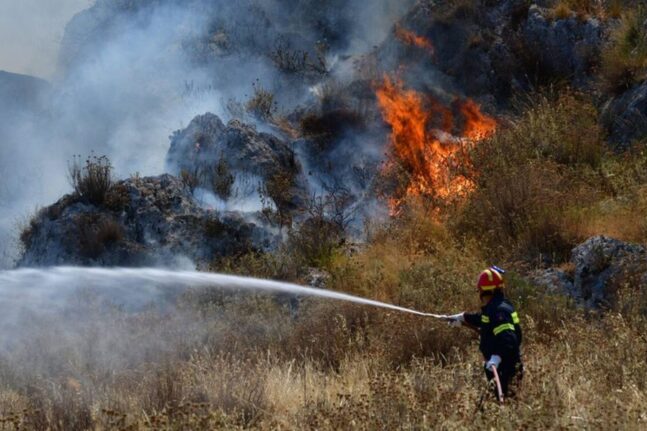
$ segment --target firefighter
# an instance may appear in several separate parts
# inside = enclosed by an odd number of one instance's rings
[[[515,376],[519,382],[523,374],[523,368],[521,360],[520,346],[522,341],[522,335],[519,317],[513,306],[504,296],[504,271],[497,267],[491,267],[481,272],[477,282],[477,287],[482,305],[481,312],[475,313],[462,313],[446,317],[450,324],[457,326],[467,326],[480,331],[480,349],[484,357],[485,363],[484,368],[488,380],[492,380],[494,376],[492,368],[497,369],[504,397],[508,395],[509,386]]]

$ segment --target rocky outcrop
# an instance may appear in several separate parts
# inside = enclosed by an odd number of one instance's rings
[[[163,175],[158,177],[132,178],[115,183],[106,195],[105,201],[100,205],[86,204],[74,195],[67,195],[56,203],[39,211],[21,237],[25,249],[18,266],[82,265],[113,266],[173,265],[188,259],[197,264],[209,262],[216,257],[269,248],[275,243],[276,239],[270,230],[257,223],[248,221],[238,214],[221,214],[200,208],[182,181],[170,175]]]
[[[603,42],[604,29],[600,21],[594,18],[581,19],[574,14],[568,18],[552,19],[546,16],[546,11],[534,5],[529,8],[527,20],[523,24],[521,28],[521,34],[525,50],[536,56],[537,63],[548,76],[569,77],[575,84],[584,85],[589,78],[592,68],[597,62]]]
[[[640,85],[609,101],[604,107],[602,116],[603,120],[606,124],[610,134],[610,141],[616,146],[623,150],[637,140],[647,137],[647,81]]]
[[[173,134],[169,151],[167,155],[167,164],[169,172],[177,175],[193,177],[196,185],[213,192],[226,200],[233,191],[227,189],[227,184],[232,185],[236,179],[258,179],[261,184],[282,182],[282,196],[274,196],[279,193],[278,187],[269,187],[269,194],[278,206],[286,206],[290,209],[298,208],[306,194],[301,175],[301,168],[290,146],[284,141],[271,134],[259,132],[253,127],[234,119],[225,125],[217,115],[207,113],[194,118],[186,128]],[[257,194],[256,187],[252,192]]]
[[[410,74],[420,74],[420,70],[436,69],[436,74],[426,73],[430,80],[422,85],[434,87],[440,84],[443,89],[454,87],[468,96],[479,98],[485,103],[493,96],[496,107],[506,106],[515,91],[530,91],[543,81],[559,80],[571,82],[574,86],[583,87],[590,83],[594,66],[597,62],[607,29],[598,19],[573,16],[562,18],[554,17],[550,10],[523,0],[507,0],[498,2],[476,2],[456,6],[450,2],[419,2],[403,20],[380,50],[381,63],[392,70],[394,65],[405,65]],[[404,50],[401,45],[413,45],[401,36],[401,28],[427,40],[434,49],[425,51],[414,45]],[[422,76],[418,81],[426,81]]]
[[[576,299],[579,303],[592,307],[606,306],[613,303],[615,292],[619,280],[632,278],[636,279],[636,274],[642,275],[639,279],[643,287],[647,286],[647,250],[641,245],[631,244],[603,236],[597,236],[589,239],[572,250],[571,264],[573,268],[571,272],[555,268],[535,272],[530,278],[533,283],[546,287],[549,291],[565,294]]]

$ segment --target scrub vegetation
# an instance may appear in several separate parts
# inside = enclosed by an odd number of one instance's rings
[[[171,312],[150,310],[135,315],[94,304],[90,298],[79,298],[93,321],[113,321],[119,340],[101,332],[85,341],[81,349],[72,337],[59,337],[56,326],[39,321],[40,331],[16,357],[3,358],[0,404],[4,429],[172,429],[460,429],[478,427],[511,429],[614,428],[640,428],[645,418],[647,371],[644,360],[647,299],[630,278],[616,281],[617,301],[607,310],[595,312],[579,309],[561,295],[551,295],[510,274],[507,293],[517,305],[526,332],[524,354],[527,372],[517,395],[502,407],[496,404],[485,383],[475,334],[428,319],[341,303],[303,299],[295,311],[282,300],[264,295],[239,297],[206,290],[184,295]],[[479,247],[459,244],[442,224],[430,219],[422,206],[413,203],[400,219],[374,230],[371,241],[360,253],[336,253],[325,266],[330,273],[329,287],[425,310],[456,311],[477,306],[472,278],[484,264]],[[287,258],[248,255],[232,265],[238,272],[268,276],[279,274],[282,265],[289,265]],[[194,338],[184,339],[177,330],[189,314],[201,330]],[[116,342],[125,347],[106,356],[92,356]],[[147,360],[159,339],[171,348]],[[27,372],[5,366],[19,361]],[[94,324],[88,323],[88,333],[95,331]]]
[[[609,146],[598,100],[559,83],[516,101],[506,118],[496,118],[496,132],[485,134],[476,145],[467,145],[460,173],[466,192],[460,200],[422,194],[404,196],[390,218],[365,221],[363,244],[354,244],[347,232],[347,192],[342,190],[324,200],[313,199],[301,215],[301,224],[293,223],[290,191],[296,180],[293,172],[275,172],[259,190],[266,217],[286,237],[283,245],[270,252],[248,250],[212,260],[204,270],[311,284],[314,273],[325,274],[324,288],[430,312],[452,313],[479,308],[475,276],[492,263],[507,268],[506,293],[518,310],[524,332],[523,355],[526,376],[514,396],[499,406],[485,380],[477,334],[428,318],[319,299],[195,290],[181,295],[172,306],[133,312],[80,295],[66,312],[76,319],[78,332],[67,334],[46,315],[34,322],[38,330],[27,338],[26,345],[0,358],[0,430],[111,430],[314,429],[322,430],[461,429],[645,429],[647,425],[647,318],[646,261],[612,279],[604,288],[609,297],[602,308],[587,308],[564,294],[533,285],[526,276],[534,270],[555,267],[572,272],[571,249],[593,235],[607,235],[630,243],[647,244],[647,141],[638,139],[620,153]],[[553,3],[555,18],[593,16],[618,22],[602,54],[595,81],[596,91],[612,94],[634,86],[647,78],[646,11],[615,2],[563,0]],[[122,213],[125,192],[114,187],[110,162],[102,157],[69,166],[75,199]],[[75,243],[83,255],[94,256],[119,245],[125,234],[114,219],[96,215],[76,219]],[[331,125],[343,121],[360,129],[359,113],[339,108],[332,117],[309,112],[300,122],[301,132],[323,150],[336,135]],[[326,73],[324,47],[320,58],[280,44],[272,54],[273,63],[289,74]],[[245,108],[259,119],[272,119],[277,111],[273,94],[259,85]],[[224,162],[213,169],[213,191],[223,199],[231,195],[235,177]],[[476,12],[473,1],[448,1],[441,19],[465,19]],[[217,220],[204,223],[205,238],[217,238],[226,227]],[[199,185],[199,173],[184,170],[180,173],[184,186],[192,190]],[[29,247],[38,227],[31,223],[20,238]]]

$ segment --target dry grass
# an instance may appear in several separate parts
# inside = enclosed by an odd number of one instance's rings
[[[26,316],[26,327],[16,325],[6,341],[13,349],[0,348],[0,430],[65,430],[358,429],[645,429],[647,420],[647,337],[647,295],[644,262],[619,274],[605,289],[614,295],[609,310],[592,312],[574,306],[567,298],[533,287],[513,272],[508,274],[507,293],[518,308],[524,330],[525,379],[516,396],[501,406],[494,402],[483,375],[476,335],[426,318],[348,304],[293,297],[194,290],[163,305],[132,311],[85,296],[45,313]],[[564,261],[573,245],[590,235],[604,233],[635,242],[647,242],[647,153],[638,147],[624,155],[608,154],[595,107],[579,95],[569,92],[537,98],[495,135],[473,149],[475,190],[466,203],[440,213],[437,206],[419,199],[406,202],[398,216],[381,225],[367,225],[368,243],[352,249],[343,244],[343,229],[331,219],[315,218],[292,234],[288,246],[267,254],[249,253],[213,262],[211,270],[303,282],[309,264],[329,271],[328,288],[426,311],[449,313],[479,307],[473,285],[476,274],[486,265],[504,263],[523,268],[518,261],[547,263]],[[86,216],[79,220],[79,241],[89,244],[86,254],[93,257],[120,240],[119,228],[101,217]],[[272,176],[262,195],[275,201],[279,209],[288,208],[292,175]],[[224,227],[214,220],[204,224],[205,236],[218,237]],[[115,211],[123,205],[122,193],[115,190]],[[470,8],[468,1],[452,3],[458,7]],[[33,232],[25,231],[26,244]]]
[[[209,327],[199,345],[176,346],[181,330],[166,340],[179,349],[157,356],[155,363],[134,363],[108,372],[95,365],[85,365],[74,357],[84,353],[71,348],[59,361],[70,363],[63,372],[54,376],[50,368],[47,381],[4,378],[0,392],[1,421],[5,429],[166,429],[170,430],[247,429],[452,429],[477,428],[516,429],[610,428],[640,429],[647,418],[647,371],[643,356],[647,343],[642,335],[646,324],[640,319],[630,321],[617,314],[590,317],[512,281],[511,295],[520,305],[526,336],[524,350],[527,373],[517,396],[500,408],[488,394],[474,335],[429,320],[348,306],[306,301],[297,320],[290,321],[281,307],[266,301],[225,302],[225,314],[221,320],[208,313],[201,323]],[[149,337],[156,333],[152,326],[162,323],[158,318],[134,318],[132,329]],[[6,360],[0,368],[4,376],[12,374]],[[248,306],[257,312],[240,316]],[[442,305],[447,311],[454,306],[448,302]],[[86,340],[91,348],[98,341]],[[546,314],[551,304],[556,308]]]
[[[193,291],[176,299],[171,306],[125,311],[85,297],[71,302],[60,314],[75,324],[59,323],[59,317],[39,317],[26,328],[19,348],[0,359],[0,421],[6,430],[29,429],[77,430],[86,429],[180,430],[241,429],[463,429],[467,428],[522,429],[594,428],[599,429],[641,429],[647,419],[647,366],[644,360],[647,299],[638,272],[625,274],[610,287],[618,299],[608,314],[590,313],[572,306],[564,297],[549,295],[510,273],[507,293],[518,307],[525,333],[523,349],[527,373],[517,396],[502,407],[496,404],[486,385],[475,334],[428,319],[349,304],[302,298],[294,316],[288,298],[204,290]],[[340,253],[325,264],[331,275],[329,287],[423,310],[449,312],[477,308],[473,277],[487,263],[480,260],[480,248],[458,243],[443,225],[419,202],[408,205],[400,218],[371,230],[369,244],[355,253]],[[242,258],[229,269],[235,272],[289,278],[280,254]]]
[[[604,20],[617,18],[629,7],[636,3],[631,0],[555,0],[552,5],[552,15],[553,19],[567,19],[574,15],[581,19],[596,18]]]
[[[625,9],[621,16],[619,25],[612,32],[609,45],[603,52],[600,74],[603,89],[612,94],[619,94],[644,80],[647,76],[647,30],[644,23],[647,18],[647,8],[642,5],[632,9]]]

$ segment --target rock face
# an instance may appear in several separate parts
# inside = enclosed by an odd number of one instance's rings
[[[610,304],[613,300],[614,293],[610,285],[629,274],[642,273],[642,287],[647,286],[647,251],[643,246],[625,243],[618,240],[602,236],[595,236],[573,249],[571,259],[574,269],[572,273],[553,268],[535,273],[531,276],[531,280],[536,284],[544,286],[554,292],[567,294],[581,303],[590,307],[597,307]]]
[[[190,192],[179,179],[169,175],[163,175],[158,177],[134,178],[119,182],[112,186],[101,207],[82,202],[75,195],[67,195],[53,205],[40,211],[20,238],[26,248],[17,266],[84,265],[110,266],[173,265],[187,259],[199,264],[210,262],[214,257],[230,255],[256,249],[264,249],[272,246],[277,239],[262,226],[245,220],[237,214],[220,214],[200,208],[195,202]]]
[[[603,29],[600,22],[594,18],[582,20],[574,15],[568,18],[552,20],[547,18],[544,11],[534,4],[528,11],[528,17],[521,30],[525,48],[534,52],[537,57],[538,62],[546,72],[553,76],[567,77],[571,75],[576,83],[583,84],[596,61],[600,53],[600,49],[603,42]]]
[[[425,74],[434,78],[423,85],[434,87],[442,83],[442,88],[451,88],[451,84],[468,96],[479,98],[484,102],[493,96],[496,106],[506,106],[511,95],[518,90],[529,91],[546,79],[567,80],[579,87],[587,85],[605,39],[606,28],[595,18],[582,19],[574,15],[566,18],[556,18],[538,2],[531,5],[526,0],[507,0],[503,1],[455,5],[450,2],[419,2],[401,22],[402,28],[428,40],[429,44],[434,46],[434,51],[425,53],[418,47],[412,46],[408,49],[402,49],[402,44],[408,44],[395,30],[391,38],[381,47],[381,61],[388,67],[405,64],[412,74],[419,74],[420,70],[435,68],[441,75]]]
[[[210,190],[226,200],[234,190],[227,190],[227,183],[231,184],[238,179],[251,180],[257,179],[264,183],[275,181],[280,175],[285,181],[285,197],[272,196],[277,206],[284,205],[296,208],[306,192],[301,179],[301,168],[290,146],[282,140],[271,134],[259,132],[254,128],[237,120],[232,120],[226,125],[215,114],[207,113],[194,118],[185,130],[175,132],[171,138],[171,144],[167,157],[168,170],[176,175],[191,176],[199,187]]]
[[[643,82],[642,84],[609,101],[604,108],[602,116],[610,132],[610,139],[612,143],[621,148],[626,148],[634,141],[642,138],[647,137],[647,82]]]

